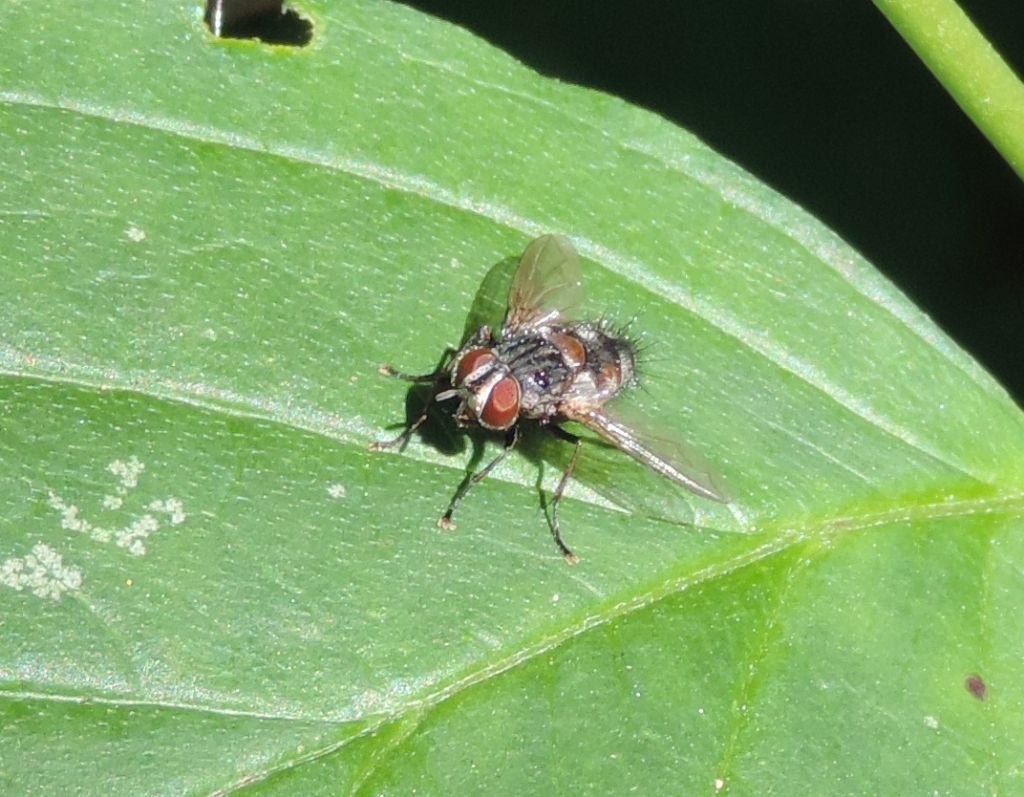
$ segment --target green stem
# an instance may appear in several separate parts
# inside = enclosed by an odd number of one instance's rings
[[[1024,179],[1024,85],[953,0],[874,0],[876,5],[960,106],[1018,174]]]

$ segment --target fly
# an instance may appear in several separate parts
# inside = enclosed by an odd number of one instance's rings
[[[438,371],[424,375],[408,375],[382,365],[381,373],[414,382],[432,383],[432,390],[421,415],[393,440],[373,443],[374,450],[403,446],[426,420],[432,402],[458,399],[455,419],[462,428],[475,425],[504,434],[504,448],[491,462],[460,484],[438,524],[442,529],[454,529],[453,514],[470,489],[484,479],[507,455],[519,440],[520,421],[534,421],[560,439],[574,445],[573,453],[552,497],[549,526],[557,546],[570,565],[579,561],[561,537],[557,508],[580,455],[582,439],[561,427],[564,422],[578,422],[644,465],[699,496],[719,502],[727,501],[708,474],[702,473],[678,456],[655,451],[658,447],[628,424],[618,421],[605,405],[635,381],[636,351],[634,344],[604,323],[576,320],[583,296],[580,267],[575,250],[565,237],[547,234],[528,244],[512,279],[505,317],[498,336],[484,324],[458,349],[449,349]]]

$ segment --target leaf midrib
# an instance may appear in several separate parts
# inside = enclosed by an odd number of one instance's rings
[[[194,382],[188,384],[190,391],[176,390],[177,384],[154,380],[144,372],[138,376],[117,372],[121,384],[114,384],[106,370],[95,366],[93,377],[69,375],[67,366],[44,356],[27,355],[0,343],[0,376],[92,391],[98,394],[122,393],[191,407],[236,418],[257,420],[301,432],[317,435],[333,442],[365,449],[368,444],[378,438],[380,430],[363,423],[355,417],[344,417],[328,412],[307,409],[297,410],[294,404],[262,400],[226,389]],[[430,456],[426,449],[415,449],[408,455],[417,462],[459,470],[464,464],[444,455]],[[494,474],[494,479],[518,486],[531,486],[500,471]],[[1019,493],[999,491],[999,485],[990,485],[998,490],[992,497],[1013,500]],[[862,518],[874,516],[877,512],[849,516],[855,528]],[[785,527],[786,521],[782,518],[771,518],[771,527]],[[587,502],[596,507],[606,509],[604,505]]]
[[[368,161],[325,156],[310,149],[277,144],[214,127],[130,111],[119,111],[82,102],[66,103],[21,92],[0,91],[0,102],[50,109],[119,124],[127,124],[197,142],[240,149],[297,163],[326,168],[475,215],[530,237],[553,231],[492,201],[471,199],[424,178],[415,176]],[[655,295],[668,297],[673,303],[734,340],[769,363],[825,395],[839,407],[925,455],[984,484],[986,479],[963,462],[929,445],[912,431],[873,411],[841,387],[828,381],[823,373],[745,325],[731,313],[651,274],[641,263],[618,252],[568,232],[582,255]],[[999,388],[977,369],[966,370],[946,347],[936,347],[905,315],[896,313],[889,302],[880,303],[860,285],[815,252],[809,252],[817,261],[829,265],[859,297],[880,307],[945,360],[990,395]],[[634,147],[635,151],[691,180],[698,177],[646,149]],[[735,206],[773,229],[778,229],[771,220],[754,212],[752,202],[742,202]],[[807,250],[807,240],[793,239]],[[789,229],[781,230],[789,238]]]

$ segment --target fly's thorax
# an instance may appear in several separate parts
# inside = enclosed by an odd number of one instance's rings
[[[630,341],[603,323],[582,323],[548,324],[524,328],[503,328],[502,340],[491,349],[499,362],[507,364],[510,374],[517,380],[521,389],[519,413],[522,417],[544,421],[566,416],[568,410],[576,411],[597,409],[635,379],[635,348]]]
[[[469,345],[457,353],[450,366],[451,383],[462,399],[455,418],[462,424],[477,423],[491,430],[504,430],[514,425],[518,419],[520,411],[521,390],[518,382],[510,372],[508,365],[500,360],[496,351],[493,347]]]
[[[558,405],[575,376],[577,365],[569,361],[551,337],[562,327],[542,326],[519,332],[506,330],[502,340],[495,349],[498,358],[507,365],[521,387],[520,414],[528,419],[541,420],[555,417],[558,413]],[[582,346],[577,345],[578,353],[583,356]]]

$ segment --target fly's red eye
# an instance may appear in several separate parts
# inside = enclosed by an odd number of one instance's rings
[[[480,420],[484,426],[494,429],[506,429],[513,425],[518,418],[520,401],[520,387],[516,379],[506,376],[499,380],[492,389],[480,413]]]
[[[469,375],[481,367],[493,363],[496,358],[490,349],[486,348],[479,348],[471,350],[461,357],[458,363],[455,376],[453,383],[455,387],[460,387],[464,385]]]

